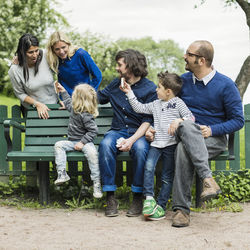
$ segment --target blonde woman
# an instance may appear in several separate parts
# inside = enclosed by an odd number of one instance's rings
[[[99,167],[98,160],[98,154],[93,142],[94,137],[98,134],[98,129],[94,119],[98,114],[97,101],[96,90],[88,84],[80,84],[76,86],[74,90],[71,98],[65,89],[61,84],[57,83],[57,88],[63,98],[63,102],[66,108],[70,113],[69,123],[68,128],[68,140],[59,141],[55,144],[54,148],[55,152],[55,160],[58,176],[55,185],[59,185],[71,179],[66,172],[66,152],[75,150],[83,152],[88,161],[91,174],[91,179],[93,182],[94,191],[93,196],[96,198],[101,198],[102,196]]]
[[[51,68],[54,72],[58,74],[58,80],[65,89],[71,96],[75,86],[82,82],[90,84],[96,91],[101,83],[102,77],[101,72],[91,57],[88,52],[71,44],[67,36],[63,32],[57,31],[50,36],[47,45],[47,60]]]

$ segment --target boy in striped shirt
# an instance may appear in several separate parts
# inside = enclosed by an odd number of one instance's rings
[[[130,104],[136,113],[153,114],[154,121],[155,137],[153,142],[151,142],[150,149],[147,158],[144,171],[144,178],[143,193],[146,198],[143,205],[143,214],[147,220],[159,220],[165,218],[165,211],[167,203],[171,193],[174,175],[174,153],[178,142],[175,136],[175,132],[179,125],[184,119],[188,119],[194,121],[194,117],[191,112],[182,100],[176,96],[181,89],[182,85],[182,80],[177,74],[166,71],[165,73],[160,73],[157,75],[159,80],[157,91],[158,99],[150,103],[143,104],[138,101],[129,84],[125,82],[120,88],[127,96]],[[157,203],[154,198],[154,176],[155,168],[159,159],[162,155],[162,162],[163,160],[162,169],[162,177],[161,175],[162,185],[158,196]]]

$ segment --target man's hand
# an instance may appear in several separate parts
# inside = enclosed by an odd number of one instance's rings
[[[145,138],[149,141],[152,142],[154,139],[156,130],[155,132],[155,129],[153,127],[149,127],[145,134]]]
[[[179,118],[177,119],[176,119],[173,121],[171,123],[168,129],[168,133],[173,136],[175,135],[175,132],[179,126],[180,122],[183,122],[183,119]]]
[[[132,147],[134,142],[131,138],[131,137],[127,139],[125,139],[123,140],[118,148],[120,151],[126,152],[130,151],[131,147]]]
[[[80,151],[81,151],[84,145],[81,141],[77,143],[76,143],[74,147],[75,150]]]
[[[211,128],[209,126],[201,125],[200,124],[201,133],[202,131],[202,136],[205,138],[210,137],[212,134]]]

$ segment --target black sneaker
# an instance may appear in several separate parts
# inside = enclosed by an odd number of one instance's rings
[[[142,198],[143,200],[143,196],[142,195],[138,196],[137,195],[133,197],[133,200],[131,205],[126,215],[129,217],[136,217],[142,214],[143,205]]]
[[[118,216],[118,208],[119,206],[117,201],[114,197],[113,195],[109,196],[107,198],[107,206],[105,212],[105,216],[110,217],[114,217]]]

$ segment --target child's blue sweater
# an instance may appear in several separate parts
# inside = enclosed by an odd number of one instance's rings
[[[183,100],[192,112],[195,117],[195,120],[197,124],[210,126],[212,131],[212,135],[215,136],[226,134],[236,131],[240,129],[244,126],[244,120],[242,104],[239,92],[235,83],[231,79],[220,73],[216,72],[215,76],[210,80],[206,86],[202,84],[193,84],[192,72],[188,72],[182,75],[183,85],[182,89],[179,95]]]
[[[59,59],[59,71],[58,78],[60,85],[61,83],[71,96],[74,89],[74,87],[80,83],[87,83],[89,84],[97,90],[100,84],[102,79],[102,75],[101,72],[87,51],[86,51],[81,48],[80,47],[70,59],[68,58],[64,60]],[[90,79],[90,75],[92,76]]]

